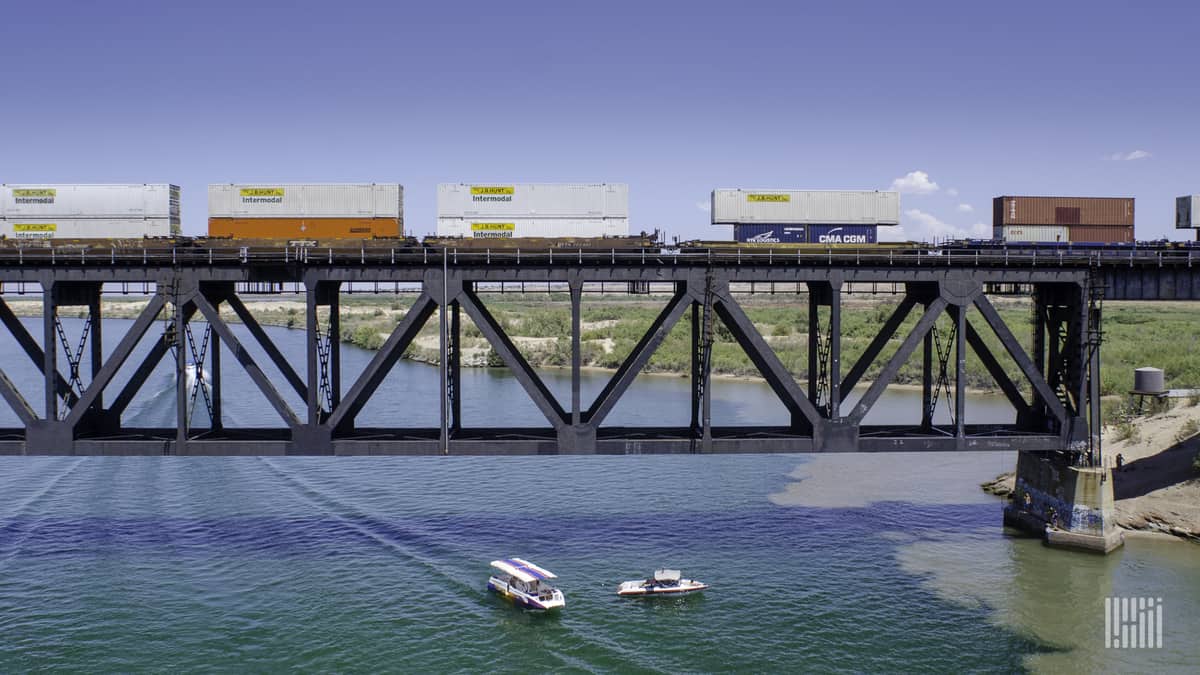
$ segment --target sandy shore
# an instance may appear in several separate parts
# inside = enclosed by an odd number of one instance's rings
[[[1200,436],[1194,434],[1200,426],[1200,406],[1189,406],[1181,399],[1174,408],[1165,412],[1132,420],[1134,435],[1118,440],[1118,436],[1126,436],[1114,425],[1105,428],[1102,447],[1106,465],[1114,468],[1113,480],[1116,525],[1130,532],[1181,537],[1200,543],[1200,473],[1192,465],[1200,450]],[[981,486],[987,492],[1007,497],[1013,490],[1014,473],[1008,472]],[[1125,460],[1121,470],[1115,470],[1118,454]]]

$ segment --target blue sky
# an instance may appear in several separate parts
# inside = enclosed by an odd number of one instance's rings
[[[0,30],[0,118],[6,133],[0,148],[0,182],[174,182],[183,186],[185,232],[204,232],[208,182],[400,182],[406,186],[406,222],[414,234],[433,231],[436,182],[603,181],[630,183],[632,226],[691,237],[714,236],[705,207],[712,187],[888,188],[903,178],[904,235],[917,238],[968,233],[991,222],[990,198],[1004,193],[1136,196],[1138,237],[1185,237],[1173,229],[1173,197],[1200,191],[1200,44],[1198,3],[1020,2],[825,2],[493,2],[481,3],[314,2],[276,3],[8,3]]]

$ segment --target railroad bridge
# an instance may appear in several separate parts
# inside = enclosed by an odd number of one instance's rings
[[[1200,299],[1200,278],[1189,251],[1149,249],[1100,253],[877,249],[786,252],[757,249],[714,251],[629,250],[275,249],[93,249],[29,248],[0,250],[0,320],[45,379],[43,401],[29,401],[0,367],[0,392],[23,426],[0,431],[1,454],[356,455],[409,454],[580,454],[989,450],[1061,451],[1083,464],[1099,462],[1099,367],[1102,299]],[[558,401],[487,307],[492,291],[525,287],[560,288],[571,298],[571,400]],[[587,293],[595,289],[664,290],[662,311],[593,401],[581,397],[581,306]],[[605,424],[609,414],[672,328],[683,320],[691,324],[691,424],[682,428],[628,428]],[[475,428],[463,417],[460,392],[460,341],[465,312],[547,420],[542,428]],[[369,399],[382,393],[390,371],[429,320],[440,325],[440,428],[360,427],[356,418]],[[710,420],[710,362],[713,332],[719,324],[733,336],[791,415],[784,427],[714,427]],[[408,289],[416,298],[367,367],[344,387],[339,346],[340,291],[365,284],[376,289]],[[782,287],[808,294],[807,378],[795,379],[738,302],[746,290]],[[247,291],[286,286],[300,288],[307,298],[307,361],[299,369],[287,360],[241,299]],[[232,357],[261,391],[281,420],[274,429],[231,428],[222,415],[221,359]],[[843,363],[841,331],[843,297],[850,292],[895,293],[901,300],[859,359]],[[153,429],[126,426],[122,414],[162,359],[173,359],[176,372],[176,426]],[[921,353],[923,414],[908,425],[871,426],[863,420],[906,361]],[[984,365],[1016,412],[1013,424],[967,424],[965,363],[969,349]],[[132,288],[147,292],[150,301],[109,350],[100,297]],[[1033,294],[1035,319],[1031,353],[1026,351],[989,298],[1012,293]],[[17,290],[40,292],[43,306],[41,338],[28,331],[3,298]],[[258,363],[219,313],[222,304],[235,312],[270,363]],[[62,307],[85,313],[83,344],[68,343],[59,317]],[[879,373],[852,407],[842,399],[878,360]],[[951,424],[933,423],[939,397],[952,403]],[[307,408],[294,410],[280,390],[293,389]],[[130,359],[143,339],[153,343],[136,364]],[[198,396],[210,414],[189,419]],[[1001,360],[1014,361],[1021,376],[1010,378]]]

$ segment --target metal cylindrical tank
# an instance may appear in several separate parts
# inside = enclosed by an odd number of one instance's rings
[[[805,225],[810,224],[837,225],[897,225],[899,221],[899,194],[895,192],[863,191],[835,191],[780,189],[767,190],[747,189],[717,189],[712,192],[711,221],[713,225],[732,224]]]
[[[1162,369],[1150,367],[1143,367],[1135,370],[1134,377],[1134,392],[1150,394],[1160,394],[1166,392],[1164,373]]]

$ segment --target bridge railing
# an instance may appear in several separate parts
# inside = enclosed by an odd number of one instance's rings
[[[344,247],[112,247],[49,246],[0,248],[0,265],[11,266],[142,266],[319,265],[424,266],[539,265],[629,266],[696,265],[898,266],[999,267],[1190,267],[1200,258],[1192,249],[1134,247],[1106,249],[1030,249],[997,247],[980,249],[864,247],[860,248],[780,249],[754,247],[621,249],[569,248],[512,248]]]

